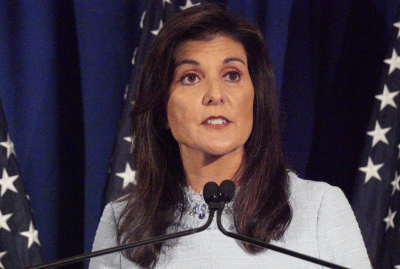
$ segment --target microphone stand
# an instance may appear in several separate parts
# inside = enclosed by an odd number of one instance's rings
[[[203,226],[185,231],[156,237],[150,239],[139,241],[137,242],[106,249],[75,256],[67,258],[54,262],[45,263],[38,266],[29,267],[25,269],[37,269],[52,268],[73,263],[82,261],[91,258],[115,252],[125,250],[131,248],[144,246],[148,245],[162,242],[167,240],[176,238],[197,233],[202,231],[208,228],[212,223],[215,211],[219,208],[219,203],[212,203],[213,205],[209,206],[210,213],[207,222]]]
[[[265,242],[241,235],[229,232],[222,226],[221,218],[223,210],[226,203],[220,202],[221,205],[218,210],[217,215],[217,225],[220,231],[225,235],[232,238],[254,245],[260,247],[273,250],[281,253],[308,261],[314,263],[331,268],[338,269],[348,269],[348,268],[341,266],[328,262],[309,256],[280,247],[266,243]]]

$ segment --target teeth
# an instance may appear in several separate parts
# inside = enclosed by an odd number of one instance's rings
[[[217,125],[226,123],[226,120],[221,118],[216,118],[218,119],[208,119],[207,122],[209,124]]]

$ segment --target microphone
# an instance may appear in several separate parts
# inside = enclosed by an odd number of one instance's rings
[[[222,213],[226,203],[229,203],[233,199],[235,191],[235,184],[230,180],[224,180],[221,184],[218,191],[218,195],[220,203],[217,214],[217,225],[219,229],[223,234],[227,236],[250,244],[272,250],[291,256],[298,258],[317,264],[331,268],[338,269],[348,269],[348,268],[341,266],[319,259],[309,256],[293,251],[273,245],[245,236],[229,232],[226,230],[224,228],[221,221]]]
[[[53,268],[69,264],[83,261],[87,259],[92,258],[103,255],[125,250],[130,248],[139,247],[162,242],[171,239],[178,238],[184,236],[194,234],[203,231],[209,227],[212,223],[215,211],[225,204],[219,202],[218,195],[218,185],[214,182],[209,182],[204,185],[203,191],[203,195],[208,202],[210,211],[209,216],[207,222],[203,226],[196,228],[192,229],[171,234],[164,235],[145,240],[101,250],[84,254],[78,255],[53,262],[46,263],[36,266],[25,268],[28,269],[36,269]]]
[[[219,201],[225,204],[230,202],[233,198],[235,194],[235,185],[233,181],[229,180],[224,180],[221,184],[218,191],[218,195]]]
[[[219,192],[218,194],[219,187],[217,183],[213,182],[210,182],[206,183],[203,189],[203,197],[205,201],[209,207],[210,210],[218,210],[221,205],[220,206],[219,199]]]

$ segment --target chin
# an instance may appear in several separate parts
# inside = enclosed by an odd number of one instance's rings
[[[217,156],[221,156],[226,155],[235,151],[242,147],[241,146],[237,147],[229,146],[230,147],[224,146],[219,145],[219,146],[210,147],[206,150],[205,151],[207,154]]]

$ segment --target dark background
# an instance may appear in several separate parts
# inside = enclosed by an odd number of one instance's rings
[[[101,213],[108,169],[122,111],[125,87],[129,80],[132,56],[139,38],[139,23],[146,1],[122,0],[106,1],[4,0],[0,2],[0,96],[8,123],[11,138],[15,144],[16,152],[26,191],[29,195],[45,259],[49,261],[90,250]],[[277,86],[280,94],[281,119],[286,152],[293,169],[304,178],[325,181],[342,189],[350,200],[365,141],[365,133],[381,78],[381,71],[392,33],[394,20],[400,6],[400,0],[328,0],[324,1],[298,0],[245,0],[223,1],[227,6],[258,24],[265,36],[274,66]],[[173,1],[183,5],[186,1]]]

